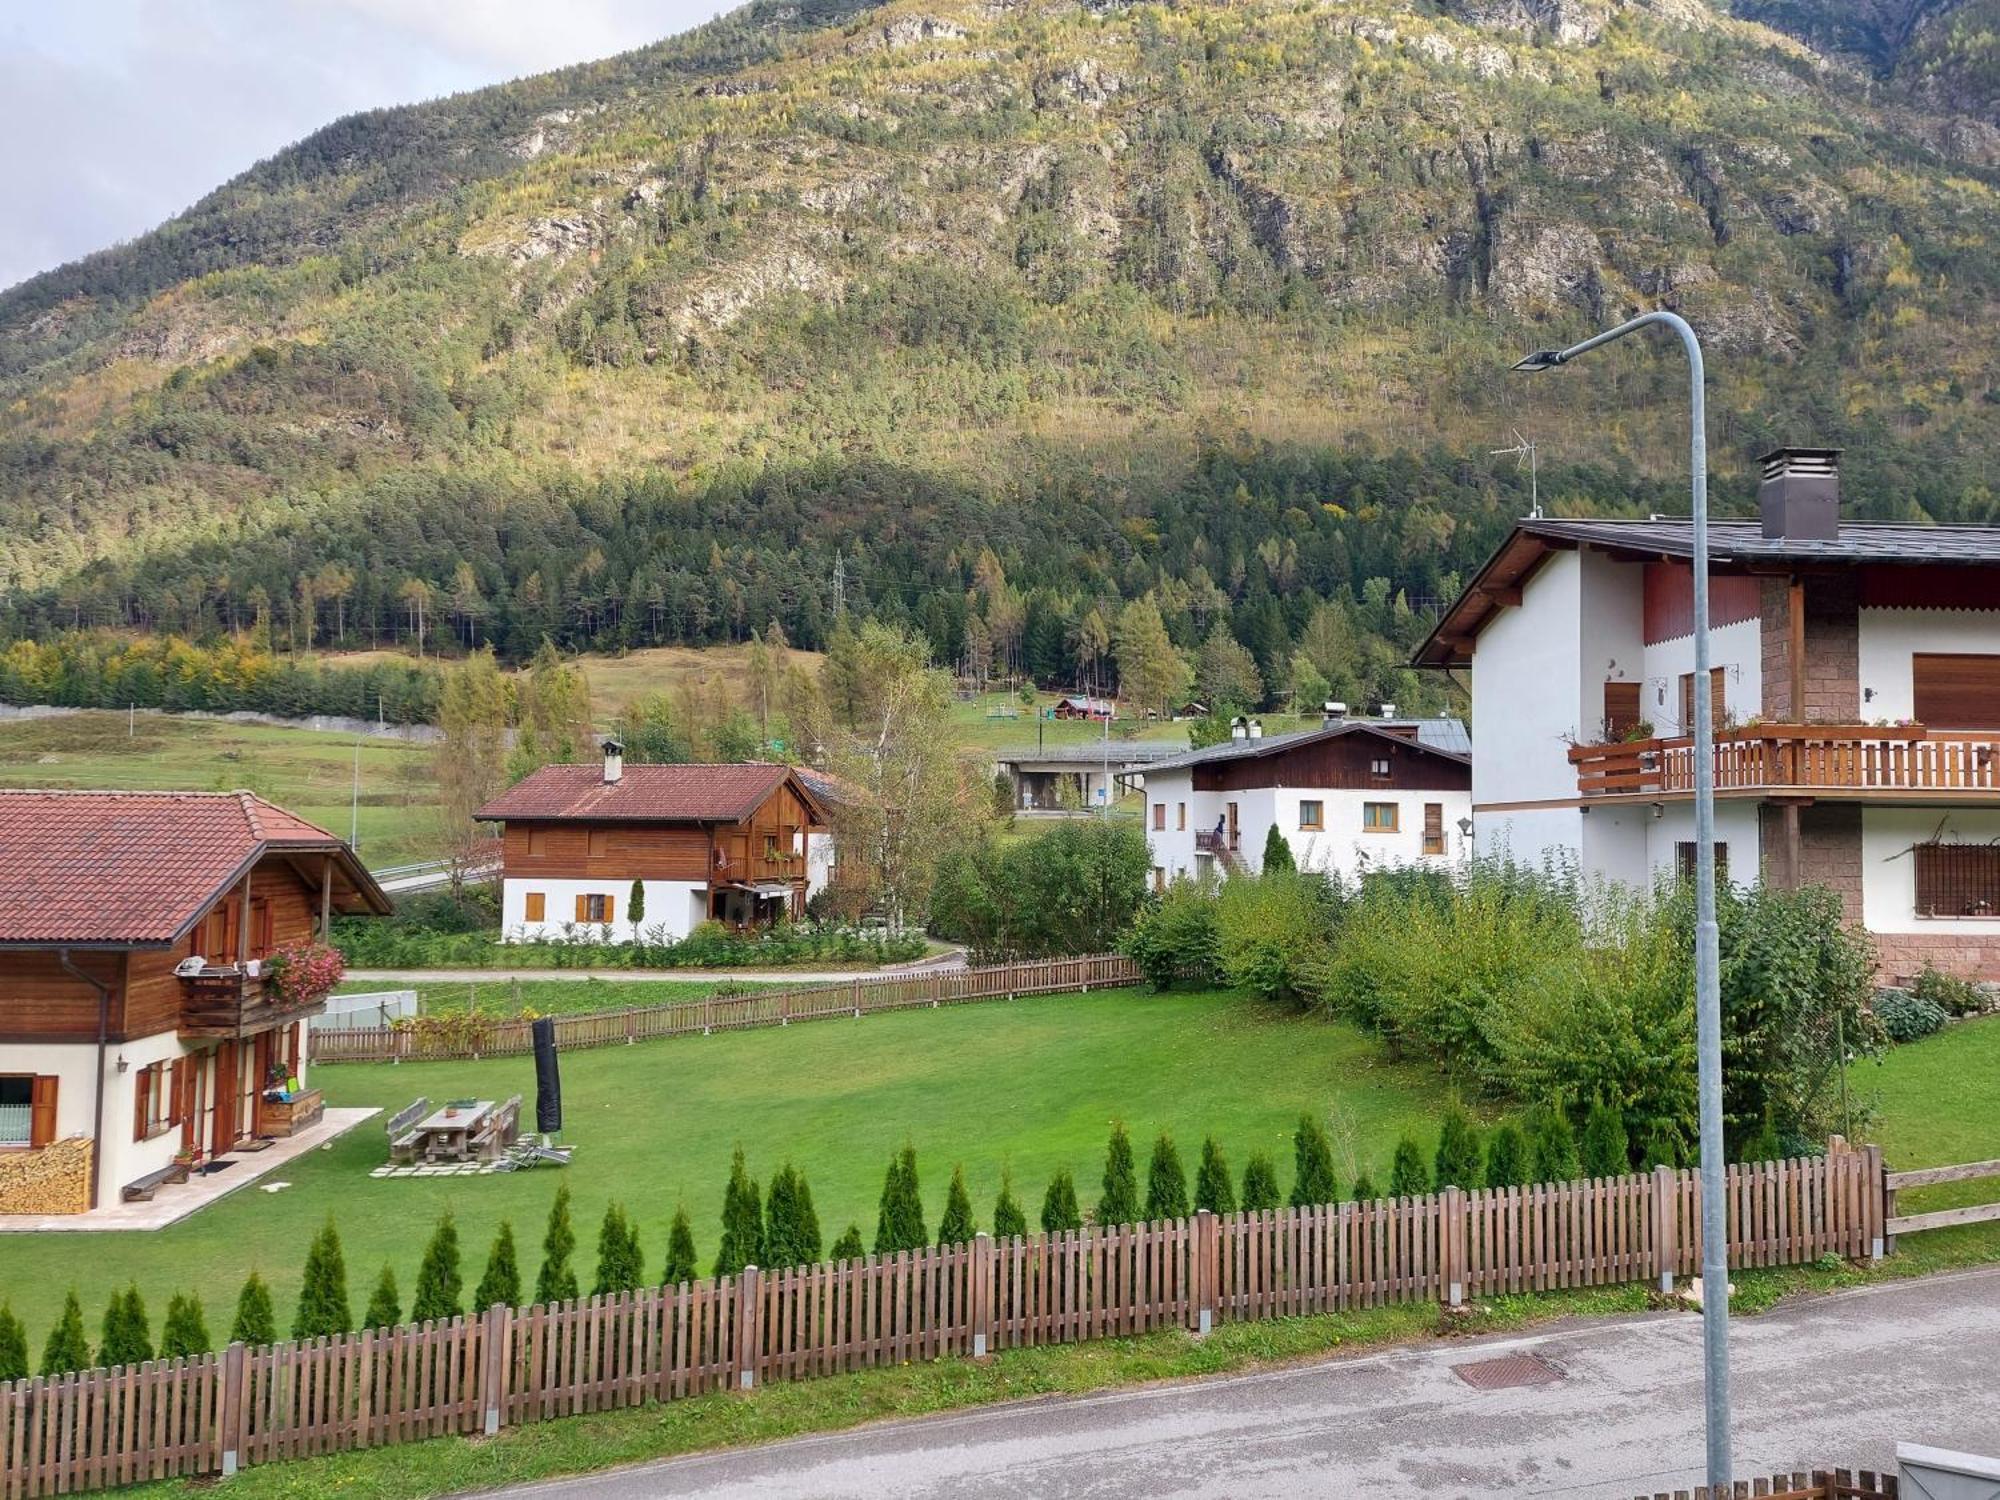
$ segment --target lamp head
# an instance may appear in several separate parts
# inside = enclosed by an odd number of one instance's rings
[[[1533,373],[1560,367],[1565,361],[1562,351],[1545,349],[1533,352],[1523,357],[1510,367],[1513,372]]]

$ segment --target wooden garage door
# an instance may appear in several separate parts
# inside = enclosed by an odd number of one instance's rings
[[[1919,723],[1940,728],[2000,728],[2000,654],[1917,653],[1913,655],[1913,715]]]

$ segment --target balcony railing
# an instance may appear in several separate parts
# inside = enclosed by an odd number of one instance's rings
[[[1919,725],[1892,726],[1793,724],[1765,724],[1716,732],[1714,781],[1717,791],[1758,791],[2000,793],[2000,733],[1983,731],[1934,731]],[[1673,796],[1693,793],[1695,764],[1691,738],[1677,737],[1572,747],[1568,757],[1577,768],[1579,794],[1586,796]]]
[[[181,977],[183,995],[178,1032],[183,1037],[242,1038],[323,1012],[324,995],[299,1003],[288,1001],[280,994],[271,976],[244,973],[232,965]]]

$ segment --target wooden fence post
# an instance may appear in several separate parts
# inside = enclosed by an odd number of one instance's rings
[[[970,1269],[970,1317],[972,1356],[977,1362],[990,1359],[992,1344],[995,1257],[993,1240],[986,1232],[977,1232],[972,1242]]]
[[[499,1302],[486,1309],[483,1334],[482,1387],[484,1414],[483,1431],[488,1437],[497,1434],[503,1422],[511,1361],[509,1357],[511,1309]]]
[[[1870,1251],[1872,1261],[1879,1262],[1893,1245],[1886,1237],[1886,1224],[1892,1210],[1893,1196],[1887,1188],[1887,1176],[1880,1145],[1870,1144],[1865,1149],[1868,1176],[1865,1188],[1872,1211]]]
[[[1213,1328],[1217,1281],[1218,1223],[1215,1213],[1207,1209],[1200,1209],[1194,1216],[1194,1233],[1192,1279],[1196,1337],[1207,1336]]]
[[[224,1478],[233,1476],[239,1469],[244,1437],[244,1418],[243,1399],[246,1350],[243,1343],[239,1341],[228,1344],[222,1363],[222,1377],[223,1383],[220,1426],[221,1471]]]
[[[1463,1306],[1466,1274],[1467,1209],[1465,1192],[1454,1184],[1445,1186],[1440,1196],[1440,1268],[1448,1307],[1457,1308]]]
[[[755,1388],[761,1350],[760,1309],[761,1295],[761,1279],[759,1269],[754,1265],[746,1265],[740,1274],[738,1288],[736,1360],[739,1388],[746,1391]]]
[[[1677,1195],[1677,1174],[1669,1167],[1656,1164],[1653,1173],[1653,1208],[1655,1232],[1656,1270],[1661,1295],[1672,1295],[1678,1259],[1677,1218],[1675,1210]]]

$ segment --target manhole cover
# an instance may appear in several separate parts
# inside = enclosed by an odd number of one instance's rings
[[[1454,1366],[1452,1372],[1474,1389],[1489,1390],[1529,1386],[1557,1381],[1562,1378],[1559,1371],[1541,1358],[1531,1355],[1513,1355]]]

